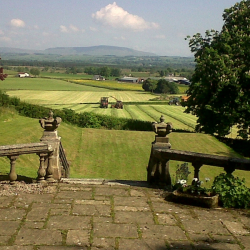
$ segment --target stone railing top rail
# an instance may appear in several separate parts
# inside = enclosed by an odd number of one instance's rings
[[[0,157],[5,156],[19,155],[26,154],[40,153],[44,152],[45,153],[52,152],[53,150],[51,145],[50,144],[39,142],[41,143],[35,143],[21,144],[17,144],[0,146]]]
[[[241,158],[237,158],[222,156],[200,153],[185,151],[170,149],[154,146],[153,151],[153,156],[159,159],[166,159],[182,161],[190,162],[195,163],[199,163],[207,165],[223,167],[231,166],[237,169],[250,171],[250,160]]]

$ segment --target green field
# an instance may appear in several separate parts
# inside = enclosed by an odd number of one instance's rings
[[[151,147],[151,143],[154,139],[154,132],[121,131],[92,129],[84,129],[69,125],[62,122],[58,129],[59,136],[62,136],[62,144],[66,151],[67,158],[70,163],[71,171],[71,177],[80,178],[99,178],[129,180],[146,180],[146,168],[149,159]],[[14,111],[7,109],[0,108],[0,131],[1,145],[6,145],[18,143],[25,143],[38,142],[42,135],[43,131],[39,124],[38,119],[33,119],[20,116]],[[173,149],[188,150],[196,152],[230,156],[234,157],[238,156],[234,151],[213,137],[208,135],[192,133],[177,133],[175,132],[170,134],[170,140]],[[19,157],[16,163],[17,174],[35,179],[39,165],[39,159],[37,155],[24,155]],[[207,166],[202,166],[200,173],[201,179],[208,178],[212,179],[222,171],[222,168]],[[9,161],[7,157],[0,157],[0,175],[6,175],[9,171]],[[236,175],[247,179],[247,185],[250,186],[249,172],[239,171],[235,171]],[[171,161],[170,166],[172,177],[174,174],[178,162]],[[193,171],[191,164],[189,169]],[[192,173],[190,179],[194,175]]]
[[[173,123],[174,128],[189,130],[193,131],[196,124],[196,117],[188,114],[183,113],[184,107],[176,106],[154,104],[154,99],[158,96],[142,91],[126,91],[125,84],[119,85],[121,90],[114,90],[91,86],[72,83],[73,82],[57,79],[35,78],[24,78],[8,77],[5,81],[1,82],[0,89],[5,90],[9,96],[15,96],[24,101],[34,104],[36,104],[55,109],[59,109],[66,108],[71,109],[79,113],[82,112],[93,112],[99,114],[149,121],[159,121],[159,117],[164,114],[166,121]],[[109,96],[113,96],[125,104],[123,110],[105,109],[99,108],[99,101],[102,96],[108,96],[110,102],[115,103],[115,100]],[[229,136],[230,137],[235,138],[237,135],[237,129],[233,127]],[[112,81],[106,83],[110,88]],[[114,82],[113,88],[117,87],[116,82]],[[130,105],[130,102],[139,104]],[[128,86],[134,86],[134,84],[128,84]],[[93,84],[97,84],[95,80]]]

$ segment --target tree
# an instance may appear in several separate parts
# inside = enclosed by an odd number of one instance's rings
[[[148,91],[153,92],[157,87],[157,81],[155,80],[153,80],[149,78],[143,82],[142,87],[145,91]]]
[[[151,92],[155,91],[157,93],[179,94],[179,90],[176,84],[172,82],[169,82],[164,79],[157,80],[153,80],[149,78],[143,82],[142,87],[145,91],[149,91]]]
[[[204,37],[199,33],[192,37],[186,37],[189,41],[189,46],[194,53],[196,65],[194,74],[191,79],[192,83],[187,93],[190,97],[185,104],[186,108],[185,112],[198,116],[196,131],[203,131],[210,134],[216,134],[223,136],[229,134],[230,128],[234,125],[238,125],[239,133],[243,138],[247,138],[246,130],[250,125],[250,65],[250,0],[246,0],[236,4],[230,8],[224,10],[223,16],[224,24],[220,32],[214,30],[206,31]]]
[[[40,70],[37,68],[31,68],[30,71],[31,74],[35,76],[38,76],[40,74]]]
[[[160,79],[157,83],[157,89],[156,87],[155,92],[159,93],[170,94],[178,94],[179,92],[179,90],[177,86],[174,82],[170,82],[164,79]]]
[[[111,69],[110,68],[105,66],[106,67],[101,67],[99,73],[101,75],[105,77],[106,78],[108,78],[109,77],[111,73]]]
[[[121,74],[121,69],[117,68],[112,68],[111,71],[111,76],[115,77],[119,77]]]

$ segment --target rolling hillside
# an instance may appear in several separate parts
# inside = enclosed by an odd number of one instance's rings
[[[14,48],[0,47],[0,53],[3,58],[6,59],[11,55],[12,57],[16,54],[21,54],[40,55],[63,55],[61,56],[70,55],[80,55],[101,56],[111,56],[109,55],[122,57],[127,56],[156,56],[156,55],[152,53],[135,50],[128,48],[124,47],[112,46],[99,45],[101,46],[79,47],[62,47],[50,48],[43,50],[34,50],[22,49]]]

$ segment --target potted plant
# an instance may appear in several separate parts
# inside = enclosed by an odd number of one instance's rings
[[[177,169],[175,175],[175,183],[172,187],[173,192],[170,195],[166,196],[166,199],[172,201],[183,204],[199,206],[206,207],[210,208],[218,206],[218,195],[211,191],[211,189],[207,189],[206,187],[202,187],[203,182],[195,178],[192,180],[192,184],[190,185],[187,184],[189,174],[191,173],[188,168],[188,163],[184,163],[179,166],[180,165],[177,165]],[[211,180],[209,178],[205,178],[205,182],[207,182]]]
[[[175,202],[190,205],[200,206],[202,207],[213,208],[218,206],[218,200],[219,196],[218,195],[213,193],[211,190],[201,186],[204,183],[201,181],[197,179],[199,178],[194,178],[191,185],[187,185],[187,181],[185,180],[178,180],[176,184],[172,187],[174,191],[172,193],[171,200]],[[210,178],[206,178],[205,181],[208,182]]]

